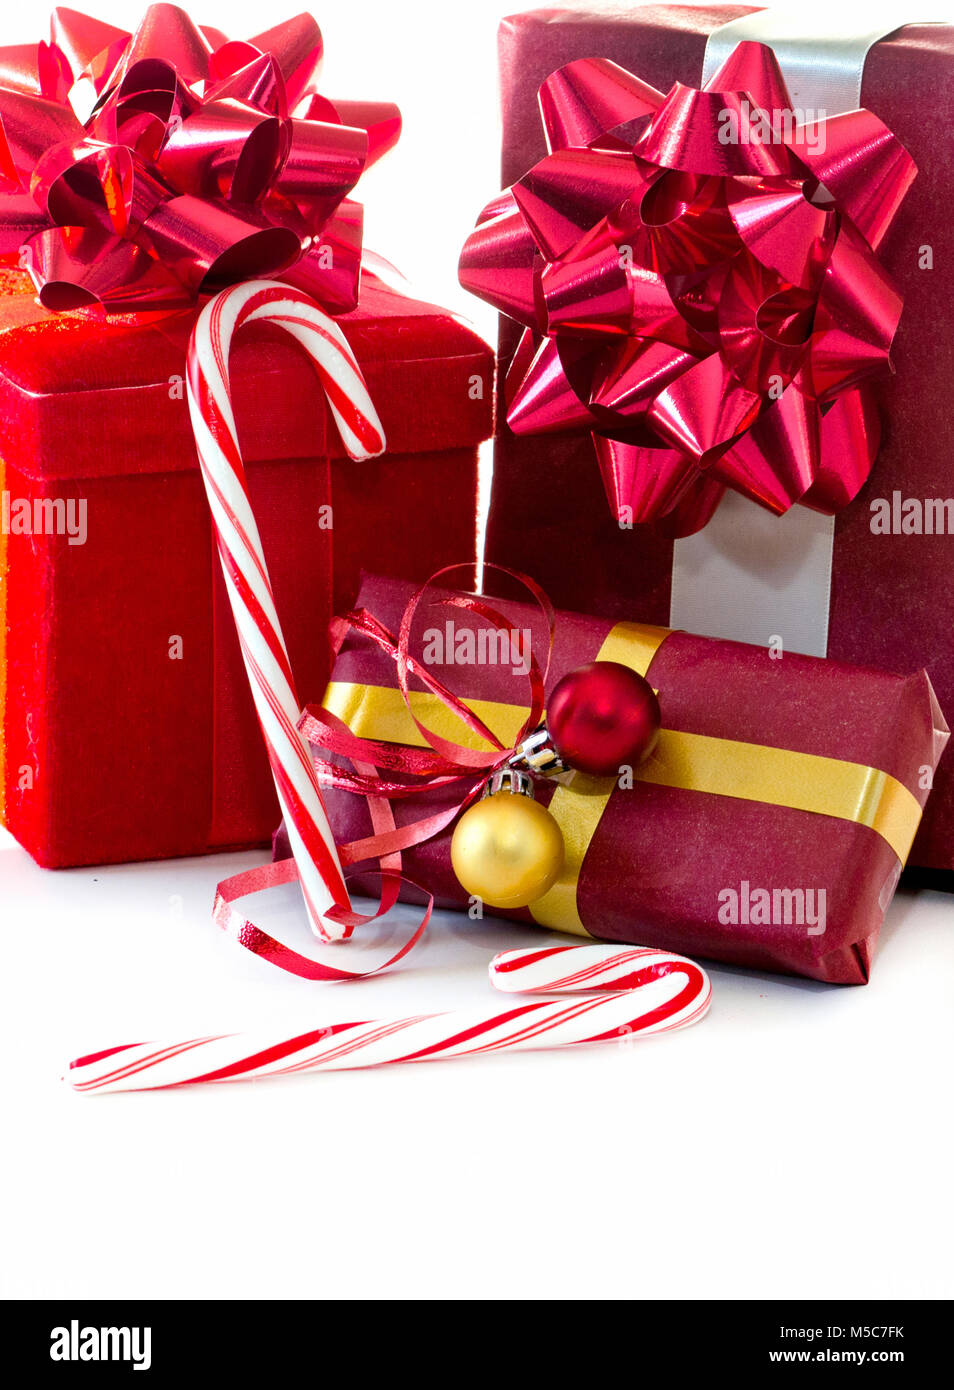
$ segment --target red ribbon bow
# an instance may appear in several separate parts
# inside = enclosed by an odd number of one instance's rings
[[[542,668],[532,651],[528,661],[529,708],[513,747],[507,747],[462,700],[451,692],[411,651],[413,622],[422,605],[431,610],[441,607],[471,613],[498,631],[510,630],[508,618],[485,599],[475,595],[433,590],[437,583],[473,574],[472,563],[439,570],[408,600],[397,637],[366,609],[335,619],[331,634],[335,656],[351,631],[370,641],[395,661],[401,695],[427,746],[415,748],[355,736],[331,711],[309,706],[298,723],[315,751],[314,761],[321,785],[366,797],[374,834],[364,839],[337,846],[342,865],[353,866],[378,860],[382,889],[379,907],[369,915],[333,908],[329,916],[357,927],[386,915],[397,901],[402,884],[416,888],[426,899],[423,916],[394,954],[370,968],[354,971],[313,959],[276,940],[244,916],[236,904],[243,898],[297,878],[297,870],[291,857],[238,874],[218,885],[214,914],[220,926],[242,947],[291,973],[313,980],[357,979],[386,970],[409,952],[425,932],[433,906],[433,895],[402,875],[402,852],[436,836],[479,796],[488,777],[507,762],[543,718],[545,686],[552,650],[556,614],[547,596],[530,577],[492,564],[484,567],[526,588],[542,612],[548,628],[547,658]],[[411,680],[421,685],[475,734],[490,745],[488,751],[476,751],[442,737],[416,717],[411,698]],[[433,791],[454,788],[450,805],[398,828],[390,802]]]
[[[538,97],[551,153],[485,209],[460,258],[460,282],[526,327],[507,379],[508,423],[515,434],[590,429],[611,506],[619,521],[653,522],[675,537],[705,526],[728,487],[780,515],[797,503],[831,515],[854,497],[871,471],[880,436],[869,380],[886,369],[902,301],[875,254],[917,172],[911,157],[876,115],[862,110],[823,119],[794,110],[772,49],[743,42],[701,92],[678,83],[664,96],[611,61],[584,59],[557,71],[543,84]]]
[[[0,255],[18,255],[48,309],[72,309],[96,302],[113,311],[187,308],[199,295],[247,278],[277,276],[310,294],[331,312],[346,312],[358,302],[363,210],[347,197],[363,171],[398,140],[400,112],[388,103],[331,102],[316,91],[323,47],[317,23],[304,13],[246,41],[230,41],[218,31],[196,26],[184,11],[170,4],[151,5],[134,35],[68,9],[53,11],[50,42],[0,49]]]
[[[471,593],[434,592],[438,582],[472,573],[473,566],[465,563],[439,570],[409,599],[396,637],[368,610],[357,610],[333,621],[331,634],[335,656],[351,632],[370,641],[396,662],[399,690],[408,713],[427,745],[416,748],[356,736],[334,715],[320,707],[308,706],[298,725],[313,748],[353,762],[355,772],[316,753],[314,761],[321,785],[367,797],[372,810],[390,801],[416,797],[425,792],[456,787],[453,803],[436,814],[397,829],[388,811],[388,824],[378,826],[374,837],[337,847],[343,864],[350,865],[399,853],[437,835],[477,798],[491,775],[506,765],[544,718],[544,695],[553,641],[555,613],[547,595],[527,574],[487,563],[484,568],[527,589],[547,623],[548,647],[543,668],[532,650],[528,653],[528,708],[512,746],[506,746],[464,701],[447,688],[411,650],[414,621],[423,605],[431,612],[441,608],[470,613],[501,633],[512,627],[506,616],[485,599]],[[413,679],[489,747],[486,751],[474,750],[438,734],[415,714],[410,683]],[[382,778],[381,771],[397,774],[397,779]]]

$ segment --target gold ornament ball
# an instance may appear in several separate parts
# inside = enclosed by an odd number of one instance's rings
[[[544,807],[527,796],[503,790],[486,797],[469,808],[460,819],[453,834],[451,848],[452,865],[459,881],[466,891],[492,907],[503,909],[523,907],[541,897],[553,886],[563,868],[564,852],[563,836],[555,820]]]

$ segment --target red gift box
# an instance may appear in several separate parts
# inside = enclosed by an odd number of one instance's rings
[[[277,804],[219,569],[184,394],[185,349],[194,314],[103,319],[83,312],[55,316],[39,306],[26,276],[4,271],[0,307],[0,488],[4,503],[0,559],[0,685],[3,822],[39,863],[51,867],[193,854],[267,842],[278,817]],[[328,677],[326,630],[331,614],[351,605],[362,564],[423,581],[433,568],[476,553],[477,444],[490,433],[493,362],[488,346],[445,311],[404,296],[366,275],[359,309],[339,320],[361,364],[384,427],[389,450],[381,457],[358,465],[346,459],[312,367],[288,336],[268,327],[245,331],[232,356],[232,381],[241,441],[280,615],[302,699],[315,699]]]
[[[556,615],[547,691],[566,673],[596,658],[618,660],[640,671],[658,691],[663,725],[655,750],[629,784],[572,773],[558,780],[537,779],[536,794],[558,819],[567,848],[563,878],[543,899],[506,917],[609,940],[630,942],[838,983],[865,983],[880,926],[928,795],[929,774],[945,743],[948,731],[924,671],[905,678],[795,654],[774,661],[763,648],[561,612]],[[436,608],[425,598],[412,624],[410,650],[419,655],[452,612],[456,638],[427,672],[469,705],[509,749],[527,713],[527,678],[492,660],[460,664],[461,633],[487,625],[459,607]],[[352,632],[340,651],[323,703],[359,737],[419,748],[426,745],[398,689],[395,661],[367,636]],[[434,894],[440,907],[473,908],[450,865],[451,828],[403,853],[402,873]],[[428,729],[469,748],[488,748],[416,678],[410,678],[411,710]],[[358,602],[392,634],[398,631],[412,586],[368,576]],[[339,844],[373,833],[367,802],[355,793],[334,789],[324,795]],[[462,794],[433,789],[390,802],[399,828],[460,803]],[[548,633],[537,609],[488,598],[520,634],[530,630],[533,652],[546,651]],[[380,881],[358,875],[353,886],[375,893]],[[275,854],[289,853],[280,833]]]
[[[854,501],[836,517],[827,652],[838,660],[895,670],[927,669],[944,709],[954,704],[954,651],[947,627],[954,596],[954,563],[949,535],[872,534],[872,499],[948,499],[954,430],[949,356],[938,336],[938,306],[954,303],[954,226],[949,215],[949,144],[954,123],[954,28],[912,23],[874,45],[865,62],[861,103],[882,119],[909,151],[920,171],[878,256],[903,295],[904,309],[891,357],[896,373],[878,386],[885,431],[871,477]],[[621,530],[609,511],[592,442],[587,434],[516,437],[502,426],[497,443],[488,533],[488,559],[517,565],[535,575],[558,604],[610,617],[633,616],[658,624],[670,621],[673,543],[650,527]],[[513,184],[547,153],[536,97],[540,84],[557,68],[586,56],[612,59],[664,93],[676,82],[699,86],[708,34],[732,19],[752,12],[748,6],[649,6],[629,10],[559,9],[517,14],[504,20],[500,32],[503,133],[502,184]],[[954,869],[954,760],[949,753],[939,768],[934,791],[910,863],[935,869]],[[520,329],[502,319],[500,353],[502,374],[513,355]],[[920,252],[927,243],[933,251],[933,270],[922,270]],[[566,564],[569,550],[586,556],[586,564]]]

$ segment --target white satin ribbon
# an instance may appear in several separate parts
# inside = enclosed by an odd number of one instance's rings
[[[674,542],[670,625],[711,636],[767,645],[774,637],[780,639],[785,649],[818,656],[827,656],[835,520],[798,506],[779,518],[734,493],[729,493],[706,528],[698,534]],[[704,63],[703,82],[711,78],[740,41],[751,40],[770,45],[778,58],[796,109],[829,115],[859,108],[865,60],[872,45],[905,24],[938,20],[938,8],[929,15],[904,13],[896,0],[892,5],[868,4],[864,21],[854,27],[835,2],[817,13],[800,6],[796,13],[768,8],[731,21],[709,35]]]

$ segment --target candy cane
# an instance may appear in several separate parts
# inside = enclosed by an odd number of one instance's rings
[[[289,1037],[268,1033],[198,1037],[180,1042],[132,1044],[83,1057],[71,1062],[69,1080],[77,1091],[96,1092],[149,1089],[313,1071],[329,1071],[502,1052],[562,1047],[601,1041],[617,1041],[683,1027],[700,1020],[710,1006],[710,980],[701,968],[685,958],[652,949],[597,945],[510,951],[494,957],[490,964],[490,982],[503,991],[571,993],[596,990],[598,995],[573,1001],[538,1001],[516,1004],[505,1010],[420,1015],[387,1022],[337,1023]]]
[[[307,743],[296,727],[301,710],[277,613],[258,528],[252,511],[230,398],[228,363],[233,334],[247,322],[278,323],[302,344],[314,365],[347,452],[355,460],[380,454],[385,446],[382,429],[351,348],[337,324],[299,291],[273,282],[255,281],[224,290],[204,308],[193,330],[188,357],[188,401],[199,460],[216,531],[217,545],[243,656],[313,930],[325,940],[341,939],[353,929],[327,917],[330,908],[349,909],[350,903]]]

